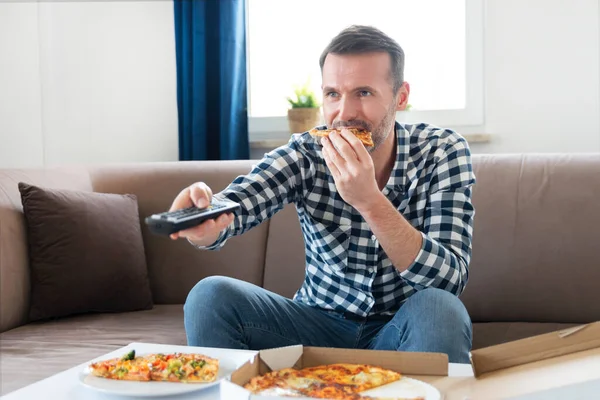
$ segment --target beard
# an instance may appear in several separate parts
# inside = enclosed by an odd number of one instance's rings
[[[350,128],[357,128],[366,130],[371,132],[374,145],[375,146],[367,147],[367,151],[371,153],[377,150],[380,145],[385,142],[391,132],[394,125],[396,112],[396,104],[395,102],[391,104],[383,118],[375,127],[370,123],[366,121],[357,119],[356,120],[342,121],[338,121],[334,122],[331,128],[333,129]]]

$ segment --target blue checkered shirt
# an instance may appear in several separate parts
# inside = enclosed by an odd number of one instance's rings
[[[396,124],[397,159],[383,193],[408,222],[422,233],[422,247],[413,263],[402,273],[395,268],[362,216],[342,199],[323,158],[320,144],[307,133],[292,135],[288,143],[266,154],[247,175],[237,177],[232,183],[214,197],[239,202],[242,208],[230,226],[223,231],[215,243],[203,248],[211,250],[220,249],[230,237],[244,233],[272,216],[289,203],[295,203],[305,242],[306,274],[304,282],[294,296],[294,300],[324,309],[355,314],[360,317],[393,314],[407,298],[419,290],[429,287],[441,288],[458,296],[464,288],[468,278],[474,210],[471,200],[471,190],[475,181],[468,144],[463,137],[452,131],[425,124]]]

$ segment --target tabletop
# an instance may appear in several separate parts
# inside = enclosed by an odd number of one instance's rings
[[[32,384],[1,397],[4,400],[28,400],[40,398],[49,398],[57,400],[70,399],[97,400],[132,400],[132,396],[103,392],[83,384],[81,376],[90,362],[121,356],[134,348],[138,354],[149,353],[196,352],[228,361],[228,366],[237,368],[253,358],[259,352],[255,351],[210,348],[142,343],[132,343],[128,345],[109,353]],[[151,399],[204,400],[248,400],[249,396],[246,390],[226,380],[222,380],[220,384],[183,394],[158,396],[152,395]],[[470,364],[451,364],[449,366],[449,377],[469,377],[474,375]]]

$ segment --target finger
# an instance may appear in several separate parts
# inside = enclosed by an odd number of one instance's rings
[[[331,154],[332,151],[335,151],[335,149],[331,150],[332,146],[329,144],[328,146],[324,146],[323,151],[323,153],[326,164],[330,170],[335,181],[336,180],[341,176],[341,174],[340,170],[332,159]]]
[[[356,137],[350,130],[346,129],[341,129],[341,135],[350,145],[356,156],[359,161],[365,158],[365,156],[369,156],[369,154],[361,140]]]
[[[216,227],[216,223],[214,219],[203,221],[200,225],[177,232],[178,237],[188,238],[193,240],[196,239],[200,240],[206,236],[214,232]]]
[[[333,131],[329,136],[333,145],[337,149],[340,156],[344,158],[345,161],[352,162],[359,159],[355,151],[348,141],[344,135],[337,132],[338,131]],[[342,133],[343,131],[346,129],[342,129]],[[350,135],[355,136],[351,134],[351,132]]]
[[[190,187],[188,187],[184,189],[176,196],[169,210],[170,211],[174,211],[179,209],[191,207],[193,204],[192,200],[190,197]]]
[[[226,213],[221,215],[215,219],[210,219],[195,227],[190,228],[176,233],[170,236],[176,235],[175,238],[182,237],[193,239],[201,239],[206,236],[219,232],[219,233],[227,227],[232,222],[234,217],[232,213]]]
[[[191,186],[190,191],[190,196],[194,205],[199,208],[205,208],[209,206],[211,202],[212,198],[212,190],[203,182],[199,182]]]
[[[330,138],[329,137],[325,138],[324,137],[323,150],[324,155],[327,154],[329,160],[333,162],[336,166],[343,168],[345,161],[343,157],[341,157],[338,151],[332,143]]]
[[[223,214],[217,218],[216,223],[220,231],[224,230],[226,228],[233,222],[234,218],[233,214],[231,213],[225,213],[227,214]]]

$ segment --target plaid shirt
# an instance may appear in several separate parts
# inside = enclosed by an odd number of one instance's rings
[[[368,225],[357,211],[343,200],[338,192],[321,153],[321,147],[314,138],[307,133],[293,135],[288,143],[266,154],[248,175],[238,177],[224,190],[214,197],[239,202],[242,208],[230,226],[224,230],[214,244],[202,248],[211,250],[220,249],[230,237],[244,233],[272,216],[288,203],[295,203],[305,242],[306,264],[306,276],[303,284],[294,296],[294,300],[324,309],[351,313],[361,317],[379,314],[393,314],[407,298],[417,291],[429,287],[441,288],[457,295],[461,293],[468,279],[474,209],[471,203],[471,187],[475,183],[469,147],[464,138],[454,132],[425,124],[403,125],[396,123],[397,159],[383,193],[408,222],[422,233],[422,247],[413,263],[402,273],[394,267]]]

